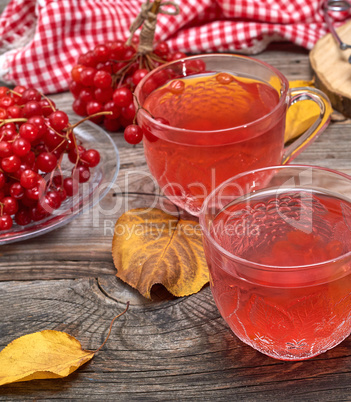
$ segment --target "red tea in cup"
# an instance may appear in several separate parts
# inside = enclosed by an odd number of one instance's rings
[[[204,200],[214,188],[230,177],[244,171],[279,164],[293,155],[301,144],[296,143],[284,150],[284,139],[286,112],[290,102],[308,98],[317,102],[321,109],[320,123],[323,119],[324,111],[323,96],[320,92],[304,88],[294,95],[289,89],[288,81],[281,73],[265,63],[247,57],[224,54],[199,56],[170,63],[153,71],[140,82],[135,92],[138,105],[143,106],[137,113],[138,124],[142,127],[144,134],[144,148],[147,163],[152,174],[167,197],[177,205],[198,216]],[[315,127],[304,135],[304,139],[315,137],[318,132]]]
[[[204,234],[204,248],[210,272],[212,293],[221,314],[235,334],[244,342],[263,353],[275,358],[286,360],[301,360],[313,357],[335,346],[349,336],[351,329],[351,206],[350,177],[322,168],[293,165],[268,168],[244,173],[223,183],[206,199],[200,221]],[[264,171],[266,181],[261,181]]]

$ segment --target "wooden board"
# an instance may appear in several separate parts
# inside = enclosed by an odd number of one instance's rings
[[[221,400],[270,401],[274,400],[309,401],[350,400],[351,339],[344,341],[340,346],[312,360],[293,363],[278,361],[265,356],[245,345],[232,334],[216,309],[209,287],[190,297],[175,299],[158,289],[154,302],[147,301],[116,278],[111,256],[112,225],[126,209],[150,205],[155,196],[138,195],[124,198],[120,209],[111,215],[106,215],[106,210],[112,209],[116,202],[115,189],[103,200],[104,214],[97,207],[63,227],[36,239],[0,247],[0,348],[21,335],[45,329],[53,329],[66,331],[80,340],[84,348],[93,349],[99,346],[106,335],[111,319],[123,309],[127,300],[131,301],[130,311],[114,325],[110,340],[96,357],[68,378],[57,380],[45,380],[13,384],[0,388],[0,400],[75,400],[84,399],[89,401],[114,400]],[[351,172],[349,133],[351,129],[351,122],[347,120],[332,124],[322,136],[297,158],[295,162],[316,164]],[[125,143],[121,134],[112,134],[121,155],[121,170],[116,183],[122,191],[154,194],[157,189],[149,176],[141,145],[133,147]],[[311,79],[307,51],[281,44],[257,57],[279,68],[290,79]],[[70,110],[72,99],[69,93],[53,96],[59,108]]]
[[[316,87],[325,92],[328,96],[332,104],[333,108],[350,118],[351,116],[351,65],[348,60],[351,55],[351,49],[342,51],[332,35],[329,33],[318,41],[310,53],[310,60],[312,69],[314,73]],[[342,41],[348,44],[351,43],[351,21],[349,21],[337,29],[338,34]]]

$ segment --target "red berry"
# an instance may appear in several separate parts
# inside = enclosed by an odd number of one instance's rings
[[[111,88],[104,88],[106,89],[99,88],[95,89],[94,95],[97,102],[103,103],[107,102],[112,99],[113,91],[114,90],[110,87]]]
[[[33,170],[27,169],[22,172],[20,178],[20,184],[22,187],[26,189],[30,189],[36,186],[38,182],[39,177],[38,173],[34,172]]]
[[[13,90],[14,92],[20,94],[21,96],[26,89],[24,86],[16,86]],[[7,88],[6,89],[7,91]]]
[[[16,213],[15,217],[15,221],[18,225],[23,226],[24,226],[28,225],[31,221],[30,213],[28,209],[26,208],[22,208]]]
[[[108,101],[104,106],[104,111],[108,111],[113,113],[110,115],[105,115],[105,119],[116,119],[120,116],[121,112],[120,108],[116,105],[115,105],[113,101]]]
[[[7,118],[8,116],[7,110],[3,108],[0,108],[0,120],[3,120]]]
[[[34,205],[36,206],[32,206],[29,210],[29,214],[32,221],[33,220],[35,222],[39,221],[43,219],[47,216],[50,215],[40,206],[42,205]]]
[[[0,217],[0,231],[9,230],[13,225],[13,221],[10,215],[4,214],[1,216]]]
[[[86,68],[82,65],[78,64],[79,65],[74,66],[71,72],[71,74],[73,81],[78,82],[76,83],[81,83],[81,75],[82,71]]]
[[[102,70],[96,73],[94,77],[94,84],[96,88],[102,88],[100,89],[108,88],[111,86],[112,82],[112,77],[110,73]]]
[[[18,210],[18,204],[17,200],[13,197],[6,197],[2,200],[3,206],[3,212],[6,214],[11,215],[15,214]]]
[[[27,88],[29,89],[25,89],[23,93],[22,92],[21,104],[24,104],[30,101],[35,101],[39,102],[41,100],[41,96],[39,92],[36,89],[32,88]]]
[[[35,125],[38,129],[38,133],[36,139],[41,138],[47,131],[47,126],[46,126],[44,117],[37,115],[39,116],[33,116],[28,119],[27,123],[29,123]]]
[[[92,101],[87,104],[87,111],[88,115],[93,115],[91,114],[100,113],[98,112],[102,111],[102,104],[96,101]]]
[[[10,106],[7,110],[7,113],[9,118],[21,118],[23,115],[22,109],[17,105],[12,105],[14,106]]]
[[[96,69],[90,67],[86,67],[81,71],[80,76],[80,83],[81,83],[86,86],[93,86],[94,84],[94,77],[96,73]]]
[[[16,172],[19,168],[21,164],[21,161],[19,157],[15,155],[11,155],[13,156],[10,156],[3,158],[1,162],[1,166],[4,171],[8,173],[12,173]]]
[[[8,142],[10,141],[14,141],[15,139],[18,135],[15,129],[12,129],[3,127],[0,132],[0,135],[3,136],[4,136],[4,140]]]
[[[85,66],[94,67],[96,66],[98,62],[97,61],[96,59],[93,51],[89,51],[82,56],[84,56],[82,61],[81,63],[78,59],[78,64],[84,64]]]
[[[106,45],[107,48],[109,52],[109,57],[113,60],[121,60],[123,59],[123,55],[125,51],[125,46],[123,42],[121,41],[117,41],[113,42],[108,42]]]
[[[23,207],[32,207],[38,204],[38,199],[34,199],[30,198],[27,196],[27,191],[29,190],[25,190],[24,193],[23,197],[21,199],[21,203]]]
[[[81,161],[89,167],[94,167],[98,165],[100,161],[100,156],[99,152],[93,149],[89,149],[81,154]]]
[[[129,122],[132,123],[135,116],[136,111],[135,107],[133,103],[131,103],[125,107],[122,107],[121,112],[122,117]]]
[[[109,56],[109,49],[104,45],[98,45],[94,48],[93,53],[95,58],[97,62],[104,62],[108,60]]]
[[[37,201],[39,200],[43,192],[41,189],[39,184],[38,184],[33,187],[28,189],[25,189],[25,193],[24,196],[28,199],[32,200]]]
[[[44,152],[40,154],[39,154],[36,161],[38,168],[43,172],[47,173],[53,171],[57,165],[57,159],[54,154],[53,154],[49,152]]]
[[[109,131],[114,132],[118,132],[121,127],[121,123],[119,119],[106,119],[106,117],[105,115],[104,124],[105,128]]]
[[[169,52],[169,48],[166,42],[161,42],[159,43],[158,43],[154,50],[154,53],[160,57],[165,59]]]
[[[35,162],[36,157],[33,151],[30,151],[30,152],[21,158],[22,162],[28,164],[28,166],[33,166]]]
[[[28,118],[35,115],[41,115],[42,113],[42,107],[40,103],[36,101],[30,101],[26,103],[23,108],[23,115]]]
[[[1,86],[0,89],[0,98],[7,96],[8,92],[8,88],[3,86]]]
[[[44,117],[45,117],[49,116],[52,112],[56,110],[55,103],[51,100],[45,99],[43,99],[39,102],[42,108],[42,113]]]
[[[135,86],[148,74],[148,70],[144,69],[139,69],[135,71],[132,77],[133,83]]]
[[[2,189],[5,185],[6,181],[6,177],[4,173],[2,172],[0,172],[0,189]]]
[[[126,46],[125,44],[125,50],[123,54],[123,60],[129,60],[135,55],[136,51],[132,46]]]
[[[76,99],[73,103],[72,107],[74,112],[80,116],[85,116],[87,115],[86,106],[85,102],[84,102],[80,99]]]
[[[5,96],[1,98],[0,99],[0,107],[3,108],[7,109],[9,107],[14,105],[14,103],[15,103],[13,98],[9,96]]]
[[[45,211],[48,213],[52,213],[54,209],[55,210],[58,209],[61,205],[61,197],[58,191],[49,191],[43,198],[40,202],[40,207]]]
[[[21,199],[23,197],[24,193],[24,188],[19,184],[21,183],[15,182],[10,187],[10,194],[13,198],[17,199]]]
[[[21,157],[22,157],[29,153],[31,149],[31,145],[30,142],[23,138],[19,138],[15,140],[12,145],[13,153],[18,156]],[[0,144],[1,146],[1,142]]]
[[[77,99],[80,93],[83,88],[84,87],[80,84],[74,81],[70,81],[72,82],[69,85],[70,92],[71,92],[76,99]]]
[[[67,194],[66,190],[62,187],[61,187],[57,189],[59,190],[58,191],[61,199],[61,203],[67,198]]]
[[[30,142],[32,142],[37,138],[39,130],[38,131],[38,127],[33,124],[29,123],[23,123],[20,128],[19,131],[20,136]]]
[[[73,179],[72,177],[68,177],[70,178],[65,178],[64,181],[63,186],[68,196],[72,196],[78,193],[78,181]]]
[[[72,171],[72,174],[74,178],[78,178],[79,183],[84,183],[88,181],[90,177],[90,171],[89,167],[80,165],[82,166],[75,167]]]
[[[58,110],[49,115],[49,122],[52,128],[57,131],[60,131],[67,127],[69,120],[67,115],[65,112],[61,111]]]
[[[142,139],[143,135],[142,129],[137,125],[133,124],[126,127],[124,133],[124,137],[127,142],[134,145],[140,143]]]
[[[185,53],[181,52],[175,52],[177,53],[172,53],[168,54],[167,59],[167,61],[172,61],[182,59],[186,57],[187,57]]]
[[[80,158],[81,156],[86,150],[83,146],[79,145],[76,147],[72,148],[68,155],[68,159],[69,159],[71,163],[76,164],[79,160],[79,159],[77,155],[78,153]]]
[[[13,147],[11,143],[6,141],[0,141],[0,156],[1,158],[11,156],[13,153]]]
[[[48,150],[53,150],[60,146],[65,146],[65,139],[64,139],[58,134],[54,131],[50,129],[49,128],[43,138],[43,140],[45,144],[50,149]]]
[[[79,98],[80,100],[86,103],[94,100],[94,89],[90,87],[86,87],[88,88],[84,88],[80,91]]]
[[[115,90],[113,94],[113,102],[118,106],[122,107],[127,106],[131,103],[132,103],[133,97],[132,92],[127,88],[123,87]]]

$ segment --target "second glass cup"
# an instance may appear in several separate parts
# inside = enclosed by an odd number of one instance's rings
[[[313,357],[334,347],[351,334],[351,178],[341,173],[320,167],[292,165],[259,169],[240,174],[223,183],[206,199],[200,216],[205,254],[209,266],[211,290],[220,313],[232,330],[242,341],[268,356],[285,360],[303,360]]]
[[[324,106],[330,102],[323,93],[315,89],[305,88],[289,89],[289,83],[285,76],[273,67],[261,61],[244,56],[228,54],[210,54],[191,57],[183,60],[178,60],[159,67],[151,72],[140,82],[135,91],[137,106],[148,107],[153,104],[153,110],[140,109],[137,114],[138,123],[144,133],[144,147],[147,164],[153,176],[164,193],[174,203],[194,215],[199,215],[204,199],[220,184],[232,176],[248,170],[285,163],[294,158],[303,148],[320,134],[327,122]],[[317,103],[320,108],[320,115],[316,122],[300,137],[284,149],[284,140],[286,113],[289,106],[296,101],[311,100]],[[216,90],[210,87],[207,82],[212,79],[217,85]]]

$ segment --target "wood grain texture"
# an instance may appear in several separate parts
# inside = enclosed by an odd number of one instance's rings
[[[312,69],[314,73],[316,87],[325,92],[328,96],[334,109],[339,111],[349,118],[351,117],[351,99],[350,95],[351,89],[350,68],[350,64],[348,60],[351,55],[350,48],[342,51],[330,32],[318,41],[310,53],[309,57]],[[337,33],[344,43],[350,43],[351,37],[351,22],[349,21],[336,29]]]
[[[269,401],[276,400],[309,401],[350,400],[351,340],[347,340],[331,351],[309,361],[288,363],[268,358],[245,345],[232,335],[216,308],[208,286],[194,296],[175,299],[161,289],[155,290],[155,301],[149,302],[116,278],[111,255],[112,229],[114,222],[126,210],[158,203],[160,199],[153,195],[137,195],[121,196],[122,192],[157,194],[158,189],[148,173],[141,144],[135,147],[126,144],[121,134],[111,134],[120,151],[121,167],[115,186],[99,206],[77,218],[69,224],[44,236],[23,242],[0,246],[0,348],[15,338],[34,331],[49,329],[66,331],[80,340],[84,348],[96,349],[106,336],[111,319],[123,310],[127,301],[131,301],[130,310],[114,326],[109,342],[93,360],[66,379],[17,383],[0,388],[0,400],[128,400],[222,400]],[[351,122],[343,120],[329,126],[325,132],[293,162],[315,164],[351,172],[350,151]],[[289,79],[311,79],[307,51],[280,43],[257,57],[279,68]],[[52,97],[62,110],[70,110],[72,99],[69,93]]]
[[[268,358],[242,343],[232,335],[216,309],[209,288],[205,288],[201,293],[189,297],[144,305],[132,305],[126,315],[116,322],[108,342],[92,361],[66,379],[36,381],[5,386],[0,389],[1,400],[22,400],[85,398],[89,400],[185,400],[189,399],[220,400],[297,400],[301,401],[338,399],[342,395],[348,395],[351,390],[349,382],[351,357],[349,352],[350,339],[324,355],[306,362],[287,363]],[[112,297],[107,297],[103,286],[95,279],[84,278],[79,280],[37,281],[31,283],[13,282],[0,284],[0,302],[3,310],[0,316],[1,348],[15,337],[37,330],[48,328],[65,331],[79,339],[85,349],[95,349],[101,344],[107,333],[110,320],[124,308],[125,304]]]
[[[0,0],[0,14],[1,14],[9,2],[11,0]]]

